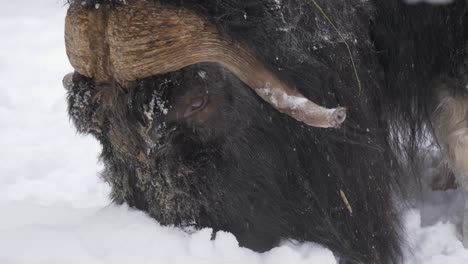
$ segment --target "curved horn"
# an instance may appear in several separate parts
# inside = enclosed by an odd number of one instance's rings
[[[123,85],[129,82],[154,75],[175,71],[190,65],[203,62],[212,62],[221,64],[234,74],[274,108],[308,125],[316,127],[339,127],[346,119],[346,109],[341,107],[330,109],[322,107],[312,102],[282,81],[257,58],[245,45],[224,39],[215,27],[192,11],[140,0],[129,0],[127,5],[112,8],[103,6],[96,10],[87,10],[78,5],[71,5],[67,14],[65,26],[65,39],[68,58],[76,71],[99,82],[116,82]]]

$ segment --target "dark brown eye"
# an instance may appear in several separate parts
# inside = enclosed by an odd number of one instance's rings
[[[167,105],[168,110],[164,117],[164,121],[170,123],[180,123],[184,126],[199,127],[205,127],[215,126],[216,122],[220,120],[221,114],[220,109],[224,101],[224,87],[228,84],[225,75],[219,65],[195,65],[178,71],[180,76],[180,84],[173,89]]]
[[[204,104],[204,99],[203,97],[199,97],[197,98],[193,98],[192,101],[192,109],[194,109],[194,110],[203,106]]]
[[[191,103],[191,107],[187,108],[184,113],[184,118],[185,118],[189,117],[198,112],[202,110],[203,110],[206,105],[208,100],[207,99],[205,96],[198,96],[200,97],[195,97],[190,99]]]

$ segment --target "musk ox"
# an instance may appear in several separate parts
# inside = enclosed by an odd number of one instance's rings
[[[444,6],[408,5],[399,1],[255,0],[71,0],[64,29],[67,53],[75,72],[64,77],[64,85],[68,90],[69,114],[79,132],[95,136],[102,145],[103,177],[112,187],[112,200],[145,211],[162,224],[181,226],[205,227],[232,232],[242,246],[261,252],[271,249],[282,239],[317,242],[330,248],[342,263],[400,263],[402,239],[397,207],[394,199],[401,188],[401,156],[411,160],[424,134],[433,133],[446,154],[455,173],[468,183],[467,66],[467,10],[462,0]]]

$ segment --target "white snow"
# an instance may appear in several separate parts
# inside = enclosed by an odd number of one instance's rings
[[[206,79],[207,77],[207,73],[205,71],[201,70],[199,71],[198,72],[198,76],[202,79]]]
[[[211,241],[211,229],[188,232],[172,227],[163,227],[140,211],[131,210],[124,206],[110,206],[101,208],[81,209],[59,206],[47,207],[25,203],[12,203],[1,207],[2,212],[8,217],[0,219],[0,263],[6,264],[21,263],[29,264],[42,263],[66,263],[89,264],[109,263],[113,264],[144,263],[192,263],[196,264],[217,263],[231,263],[254,264],[267,263],[276,264],[293,263],[297,264],[316,263],[335,263],[335,259],[330,251],[312,243],[295,245],[289,242],[264,254],[258,254],[244,248],[239,247],[236,240],[232,234],[218,231],[215,241]]]
[[[66,96],[61,84],[62,77],[73,70],[67,61],[64,49],[63,30],[65,8],[63,2],[51,0],[29,1],[4,1],[0,10],[0,158],[0,201],[28,201],[44,205],[69,204],[79,207],[90,206],[99,206],[107,204],[108,187],[100,181],[96,172],[100,170],[97,161],[99,146],[93,138],[76,135],[76,131],[68,119],[66,108]]]
[[[130,209],[126,206],[109,205],[109,187],[100,180],[98,172],[103,168],[98,162],[99,145],[93,138],[77,135],[66,114],[66,96],[61,84],[62,76],[73,70],[68,63],[64,49],[63,36],[63,22],[66,8],[61,0],[18,0],[3,2],[0,11],[0,246],[0,264],[71,263],[87,264],[150,263],[176,264],[197,263],[209,264],[228,263],[296,264],[305,263],[337,263],[331,251],[313,243],[302,243],[286,242],[268,252],[261,254],[239,247],[234,237],[229,233],[219,232],[214,241],[210,241],[211,229],[193,231],[161,226],[142,212]],[[416,203],[418,209],[405,210],[404,217],[408,244],[405,248],[405,263],[461,263],[468,263],[468,251],[463,248],[458,238],[460,218],[461,200],[457,191],[425,193],[429,198],[425,203]]]

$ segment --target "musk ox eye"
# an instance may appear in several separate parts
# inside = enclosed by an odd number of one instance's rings
[[[208,94],[186,94],[176,98],[171,106],[167,115],[166,121],[171,122],[177,122],[186,121],[186,119],[193,119],[197,121],[205,120],[209,118],[209,113],[207,113],[211,111],[206,111],[210,101]]]
[[[196,97],[191,99],[191,108],[186,110],[185,114],[184,112],[184,117],[188,117],[203,109],[207,102],[207,100],[206,96],[201,96],[203,97]]]
[[[192,99],[192,109],[194,110],[200,108],[204,103],[204,98],[199,98],[201,97]]]
[[[221,66],[216,64],[207,63],[203,64],[199,64],[187,67],[175,72],[169,74],[178,80],[178,86],[172,87],[167,106],[168,110],[164,121],[170,123],[183,123],[192,126],[208,126],[215,123],[219,116],[217,113],[223,105],[225,94],[225,90],[230,86],[230,82],[227,78],[227,74]]]

